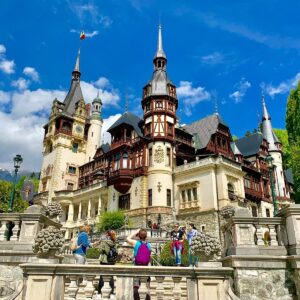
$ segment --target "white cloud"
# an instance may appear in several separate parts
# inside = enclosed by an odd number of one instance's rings
[[[0,167],[11,169],[12,165],[11,160],[15,154],[20,153],[24,159],[22,166],[22,170],[30,170],[39,171],[41,166],[42,156],[43,127],[47,122],[53,100],[56,98],[63,102],[66,95],[67,91],[61,90],[49,90],[43,89],[31,90],[27,88],[8,92],[0,90],[0,127],[2,131],[2,138],[0,156]],[[102,88],[99,89],[99,93],[105,106],[110,105],[117,106],[120,98],[117,90],[113,88],[108,79],[101,77],[96,82],[102,83]],[[81,84],[82,90],[86,103],[91,102],[97,94],[98,89],[95,83],[90,83],[82,81]],[[105,141],[110,141],[110,134],[104,132],[121,114],[110,117],[104,120],[104,127],[103,132]],[[21,87],[16,84],[17,89]]]
[[[39,75],[35,68],[31,67],[25,67],[23,71],[23,74],[27,76],[33,80],[33,81],[38,82],[39,80]]]
[[[15,62],[12,60],[8,60],[4,59],[0,61],[0,70],[6,74],[11,74],[15,73]]]
[[[98,8],[95,4],[91,3],[83,4],[74,4],[74,2],[69,1],[69,6],[71,10],[78,18],[81,24],[89,24],[91,23],[96,24],[100,24],[104,27],[108,27],[111,25],[112,21],[109,17],[104,15],[100,13]]]
[[[110,86],[110,81],[105,77],[101,77],[96,81],[94,83],[97,87],[102,88]]]
[[[262,83],[261,86],[265,93],[272,97],[272,98],[278,94],[285,94],[289,92],[290,92],[290,90],[296,87],[300,79],[300,73],[297,73],[293,78],[283,81],[277,85],[268,84]]]
[[[224,55],[222,53],[218,52],[214,52],[212,53],[201,57],[202,64],[203,63],[209,65],[213,65],[220,64],[224,62]]]
[[[2,44],[0,44],[0,55],[3,55],[6,51],[6,47]]]
[[[84,32],[87,39],[88,38],[93,38],[93,37],[98,35],[99,33],[99,31],[95,30],[91,32]],[[73,29],[71,29],[70,32],[78,34],[78,38],[80,35],[81,31]]]
[[[177,88],[177,92],[178,98],[182,99],[182,100],[184,104],[184,110],[186,114],[188,116],[192,114],[192,108],[198,104],[198,103],[203,101],[208,100],[212,97],[211,96],[209,92],[205,90],[205,88],[200,86],[196,87],[192,87],[192,82],[186,81],[180,81],[179,87]]]
[[[115,115],[109,116],[108,118],[104,119],[103,120],[102,133],[101,142],[106,143],[110,143],[111,141],[111,137],[110,133],[107,132],[107,128],[108,130],[121,116],[121,114],[117,114]]]
[[[20,90],[22,90],[27,89],[30,83],[30,81],[25,79],[21,77],[19,79],[12,81],[11,85],[14,87],[15,87]]]
[[[233,86],[236,88],[236,91],[235,91],[228,96],[233,99],[234,99],[235,103],[238,103],[242,101],[242,99],[246,94],[247,90],[251,87],[251,83],[243,77],[242,77],[240,81]]]

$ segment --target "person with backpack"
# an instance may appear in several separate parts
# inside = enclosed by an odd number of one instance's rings
[[[116,247],[116,239],[117,241],[116,232],[113,230],[108,230],[106,233],[106,239],[96,242],[100,244],[99,245],[98,248],[100,252],[99,260],[101,265],[114,265],[116,262],[118,257],[118,253]],[[98,292],[100,295],[101,291],[101,290],[104,285],[104,281],[102,276],[100,276],[98,288]],[[111,291],[112,295],[114,292],[114,280],[112,276],[109,283],[112,290]]]
[[[133,260],[134,265],[139,266],[148,266],[151,260],[151,248],[150,243],[146,242],[147,234],[147,230],[142,228],[127,237],[127,242],[133,247],[134,253],[134,262]],[[138,290],[138,289],[140,285],[140,281],[138,278],[134,278],[133,286],[134,290],[134,299],[139,299]],[[150,276],[147,281],[148,281],[148,285],[150,282]],[[146,299],[150,299],[150,297],[148,294]]]
[[[77,239],[76,246],[73,240],[71,246],[76,263],[77,264],[86,264],[86,252],[88,248],[93,246],[94,245],[90,243],[88,235],[86,231],[88,231],[87,230],[86,226],[80,226],[79,229],[79,233]]]

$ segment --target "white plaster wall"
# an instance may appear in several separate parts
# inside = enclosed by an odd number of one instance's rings
[[[280,152],[270,152],[271,157],[272,155],[273,160],[273,164],[275,167],[276,178],[275,187],[276,195],[282,197],[284,197],[284,190],[285,186],[283,169],[282,164],[282,156]]]
[[[92,160],[98,147],[100,146],[101,142],[101,137],[102,121],[100,120],[91,119],[91,124],[88,133],[88,138],[86,146],[86,150],[85,163],[90,162],[88,161]]]

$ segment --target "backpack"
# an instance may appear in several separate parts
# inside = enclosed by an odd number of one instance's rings
[[[144,266],[148,265],[151,259],[151,252],[148,247],[148,243],[146,243],[140,242],[140,246],[138,248],[137,253],[135,257],[135,265],[144,265]]]
[[[74,251],[78,249],[79,248],[77,244],[77,237],[75,237],[71,239],[69,246],[72,252],[73,251]]]
[[[111,264],[115,264],[117,260],[118,256],[118,252],[116,248],[115,247],[111,247],[109,252],[107,256],[107,262]]]

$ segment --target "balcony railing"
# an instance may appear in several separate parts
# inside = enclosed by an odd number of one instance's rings
[[[71,136],[72,135],[72,131],[70,130],[64,129],[60,128],[62,129],[57,129],[55,130],[55,134],[57,134],[61,133],[66,135],[70,135]]]
[[[181,201],[180,204],[180,209],[198,208],[200,207],[200,201],[196,200],[192,201]]]
[[[56,299],[71,299],[75,300],[84,299],[137,299],[147,299],[148,294],[152,299],[211,300],[211,294],[219,296],[215,299],[233,299],[228,296],[233,294],[228,281],[234,269],[226,267],[203,268],[188,268],[184,267],[178,268],[166,267],[122,266],[116,265],[112,266],[96,265],[47,264],[24,264],[19,266],[21,266],[27,281],[28,288],[24,290],[22,299],[27,300],[32,299],[37,292],[38,281],[39,275],[43,281],[45,289],[40,296],[40,300],[52,299],[50,295],[63,295],[63,297]],[[101,274],[104,284],[101,290],[101,297],[98,291],[98,285]],[[115,295],[112,295],[112,291],[110,283],[113,277],[114,283],[114,289]],[[139,285],[139,289],[133,287]],[[151,278],[150,283],[148,278]]]

